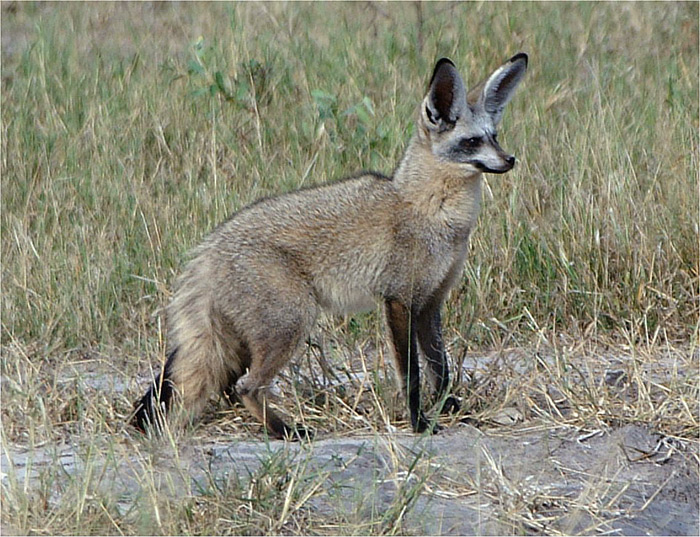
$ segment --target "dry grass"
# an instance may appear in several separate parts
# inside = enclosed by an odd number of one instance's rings
[[[18,368],[6,374],[3,389],[3,454],[15,463],[4,467],[2,523],[23,533],[290,534],[391,534],[418,531],[427,521],[419,514],[433,505],[485,505],[483,528],[498,532],[564,534],[607,531],[614,522],[638,514],[639,505],[627,505],[626,489],[639,483],[644,461],[658,465],[668,460],[698,476],[698,402],[697,349],[628,349],[571,343],[466,354],[463,361],[472,378],[458,390],[465,404],[462,413],[440,419],[448,430],[426,444],[406,432],[402,402],[396,398],[391,369],[385,366],[380,352],[369,349],[335,367],[342,383],[319,376],[323,360],[310,346],[296,371],[286,370],[276,389],[284,412],[320,431],[316,442],[309,444],[266,443],[261,427],[241,407],[215,403],[194,429],[168,431],[164,438],[138,439],[123,423],[139,384],[125,371],[115,371],[110,357],[97,355],[38,368],[14,350],[6,350],[7,360]],[[626,427],[640,425],[658,434],[657,446],[593,449],[595,465],[559,453],[550,464],[581,475],[579,488],[555,486],[556,476],[544,478],[525,445],[569,443],[586,444]],[[594,466],[610,466],[621,453],[636,463],[629,468],[637,477],[601,475]],[[462,420],[479,427],[463,429]],[[667,481],[653,484],[663,490]],[[464,463],[448,459],[464,456]]]
[[[531,54],[529,74],[503,120],[502,144],[521,159],[510,175],[489,178],[485,204],[462,285],[446,304],[445,335],[454,364],[455,390],[464,400],[462,413],[442,419],[452,437],[466,419],[492,438],[519,440],[523,434],[588,436],[642,426],[659,433],[666,443],[646,457],[686,460],[697,476],[699,259],[698,160],[698,13],[695,4],[270,4],[113,4],[91,5],[3,3],[2,10],[2,214],[0,218],[2,265],[2,532],[50,534],[402,533],[416,530],[425,501],[484,501],[500,525],[481,528],[516,533],[586,533],[610,530],[613,509],[625,495],[613,480],[590,474],[576,496],[536,486],[498,459],[500,446],[476,443],[464,456],[481,464],[455,476],[432,450],[407,447],[404,403],[397,397],[378,313],[347,319],[325,319],[302,356],[282,374],[277,390],[284,411],[321,432],[321,443],[303,447],[265,443],[260,428],[244,410],[215,401],[202,424],[159,440],[133,438],[123,421],[164,349],[161,310],[188,249],[232,211],[262,196],[337,178],[365,167],[390,172],[409,137],[413,113],[436,57],[450,55],[472,83],[519,49]],[[327,439],[365,439],[377,451],[380,471],[363,451],[342,464],[368,464],[376,474],[355,497],[345,492],[351,477],[319,461]],[[228,474],[215,455],[260,440],[258,460],[244,473],[234,460]]]

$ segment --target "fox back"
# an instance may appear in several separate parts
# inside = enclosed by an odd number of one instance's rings
[[[162,424],[163,415],[177,399],[190,417],[197,416],[211,394],[224,391],[236,396],[276,436],[302,437],[309,434],[299,426],[290,427],[267,406],[266,389],[274,376],[296,353],[313,328],[320,310],[346,314],[372,308],[378,300],[384,302],[399,386],[407,398],[412,425],[415,431],[437,430],[420,409],[418,350],[419,346],[436,396],[447,410],[459,408],[455,397],[445,395],[450,383],[441,331],[440,306],[462,272],[470,235],[476,223],[481,203],[482,172],[501,173],[511,170],[516,160],[498,145],[496,130],[504,108],[527,69],[527,55],[517,54],[469,92],[451,60],[438,60],[427,93],[418,112],[416,132],[391,178],[371,171],[342,181],[258,201],[235,214],[215,230],[199,245],[179,280],[167,312],[169,356],[162,373],[136,406],[133,423],[143,430],[149,423]]]

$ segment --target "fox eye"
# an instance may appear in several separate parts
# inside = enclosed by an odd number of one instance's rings
[[[479,146],[482,142],[482,138],[480,137],[470,137],[472,138],[463,139],[461,143],[464,147],[469,148],[475,148]]]

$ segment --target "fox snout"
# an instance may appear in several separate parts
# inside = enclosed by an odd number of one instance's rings
[[[504,173],[510,171],[514,166],[516,161],[516,157],[514,155],[506,153],[501,147],[494,136],[493,141],[494,148],[503,165],[491,170],[484,170],[493,173]]]
[[[492,167],[480,162],[475,163],[477,168],[479,168],[483,172],[497,174],[502,174],[507,172],[511,170],[514,166],[517,158],[513,155],[503,153],[502,157],[502,166]]]
[[[506,153],[500,146],[494,137],[489,138],[488,143],[483,143],[479,149],[471,157],[468,162],[477,169],[482,172],[488,173],[501,174],[508,172],[514,167],[516,160],[516,156]]]

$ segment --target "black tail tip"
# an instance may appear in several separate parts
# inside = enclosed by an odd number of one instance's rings
[[[150,428],[155,428],[160,431],[162,428],[166,411],[170,408],[174,392],[174,385],[170,379],[171,373],[172,365],[177,355],[177,347],[169,350],[162,374],[157,376],[154,383],[150,387],[142,398],[136,402],[129,423],[138,430],[144,433]]]
[[[158,423],[156,415],[156,410],[157,406],[153,392],[153,388],[149,388],[146,394],[138,401],[134,404],[134,408],[129,423],[138,431],[144,434],[155,425],[157,428]]]
[[[141,401],[134,405],[134,410],[129,421],[129,424],[141,433],[146,433],[147,429],[152,422],[152,417],[150,416],[145,404]]]
[[[173,386],[170,380],[165,380],[161,381],[157,380],[140,400],[135,403],[131,418],[129,422],[134,428],[145,434],[149,429],[162,430],[166,412],[169,408],[173,394]]]

